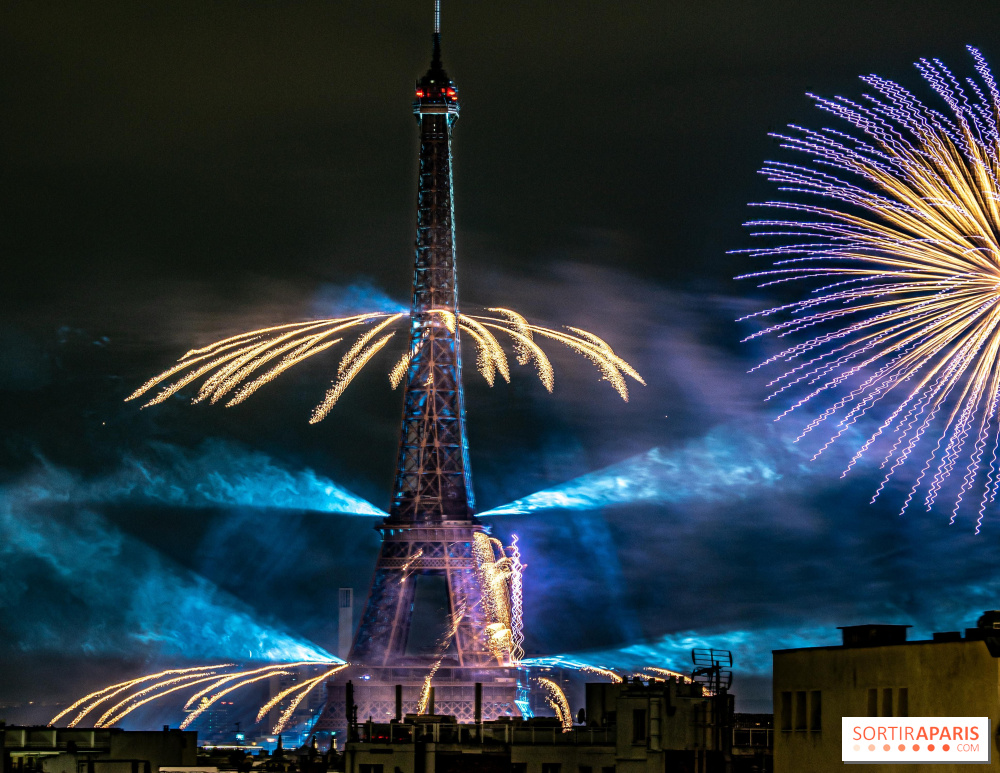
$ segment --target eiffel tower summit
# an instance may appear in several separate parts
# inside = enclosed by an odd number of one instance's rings
[[[468,721],[528,713],[526,673],[517,666],[518,644],[511,629],[519,630],[520,599],[519,562],[513,567],[516,583],[491,581],[491,569],[503,561],[509,568],[511,559],[476,519],[465,423],[460,340],[451,138],[460,110],[458,90],[441,63],[440,2],[435,3],[432,58],[429,70],[416,82],[413,107],[420,135],[416,230],[410,336],[410,360],[406,374],[402,422],[390,513],[378,526],[381,544],[367,601],[350,653],[353,698],[360,718],[382,720],[398,712],[434,711]],[[348,696],[342,678],[329,685],[327,706],[315,730],[343,728]]]

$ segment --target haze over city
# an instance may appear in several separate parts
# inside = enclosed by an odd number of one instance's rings
[[[410,297],[417,142],[410,105],[413,82],[427,67],[426,3],[275,3],[40,5],[4,9],[0,57],[9,135],[1,148],[4,276],[0,292],[0,698],[16,721],[47,721],[50,707],[98,684],[175,663],[333,650],[337,639],[336,588],[353,586],[359,615],[379,544],[372,524],[389,505],[402,399],[384,375],[401,350],[361,375],[323,423],[307,423],[333,377],[335,358],[307,363],[234,408],[190,404],[184,395],[143,411],[125,397],[188,350],[245,330],[307,318],[406,308]],[[830,125],[804,93],[858,97],[865,89],[856,76],[875,72],[931,100],[911,62],[937,56],[962,75],[973,72],[966,43],[990,58],[998,10],[978,3],[699,4],[515,3],[448,5],[444,38],[448,72],[462,88],[462,116],[454,135],[457,240],[462,308],[511,307],[546,326],[573,325],[601,336],[645,377],[625,404],[586,360],[552,349],[556,388],[550,396],[529,367],[513,366],[512,383],[483,384],[466,354],[466,399],[472,472],[480,512],[504,540],[516,532],[525,561],[526,654],[570,653],[686,668],[693,645],[733,650],[738,706],[769,710],[771,649],[837,642],[836,626],[868,622],[911,624],[921,633],[973,625],[981,610],[995,607],[1000,583],[992,553],[996,516],[989,513],[976,537],[974,515],[950,523],[947,510],[897,512],[912,479],[904,476],[871,505],[881,474],[870,462],[839,478],[854,449],[849,444],[811,462],[815,448],[793,444],[802,420],[773,422],[783,406],[764,402],[768,374],[746,372],[778,346],[769,340],[739,343],[758,328],[734,319],[795,295],[731,277],[767,266],[731,251],[750,247],[747,204],[776,196],[757,172],[766,159],[789,157],[768,134],[787,125]]]

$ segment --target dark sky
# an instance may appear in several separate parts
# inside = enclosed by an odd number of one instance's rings
[[[65,700],[84,688],[164,662],[235,656],[246,637],[333,648],[335,587],[350,585],[363,598],[377,547],[371,518],[330,515],[327,488],[334,484],[385,509],[393,470],[400,401],[376,363],[322,425],[306,424],[338,360],[320,358],[231,411],[176,401],[141,412],[123,397],[190,348],[242,330],[408,299],[415,209],[417,134],[410,108],[412,84],[429,63],[430,2],[221,2],[6,3],[0,15],[0,703]],[[732,321],[770,297],[732,276],[758,266],[728,251],[748,246],[746,203],[774,196],[756,170],[782,152],[767,134],[789,123],[828,124],[804,93],[860,95],[858,75],[873,72],[905,83],[930,101],[911,62],[935,56],[971,74],[965,43],[995,58],[1000,6],[981,2],[538,3],[445,3],[443,59],[463,98],[453,144],[462,306],[509,306],[544,324],[582,326],[607,339],[648,381],[623,405],[587,362],[556,354],[557,392],[549,397],[527,369],[490,391],[469,368],[467,398],[473,473],[482,510],[611,466],[628,495],[575,508],[494,519],[498,534],[519,533],[526,556],[529,652],[547,654],[644,647],[683,668],[690,637],[733,648],[745,679],[745,707],[766,706],[770,648],[836,640],[835,626],[875,619],[914,624],[919,631],[974,625],[975,610],[994,607],[1000,582],[989,556],[999,525],[972,539],[968,521],[949,528],[942,512],[896,518],[897,499],[868,506],[878,471],[862,469],[843,483],[830,463],[809,464],[774,424],[761,377],[745,374],[765,349],[738,343],[751,330]]]

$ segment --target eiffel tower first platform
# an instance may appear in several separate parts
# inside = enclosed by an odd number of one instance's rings
[[[516,643],[496,640],[496,598],[484,598],[483,550],[492,562],[496,543],[476,519],[466,434],[459,328],[451,146],[451,132],[459,114],[458,91],[441,64],[440,1],[435,4],[432,64],[416,85],[413,109],[420,131],[419,172],[410,347],[397,466],[390,515],[376,527],[382,539],[367,603],[348,658],[352,666],[327,685],[327,704],[313,731],[343,730],[347,725],[346,680],[351,679],[358,718],[385,722],[398,713],[417,713],[428,675],[435,692],[424,711],[456,716],[460,722],[529,714],[526,672],[516,665]],[[482,684],[481,713],[476,717],[476,683]]]

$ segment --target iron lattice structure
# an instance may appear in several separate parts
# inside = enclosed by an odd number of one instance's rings
[[[471,521],[474,503],[466,439],[460,339],[456,321],[458,306],[451,150],[451,130],[459,115],[457,91],[440,63],[440,34],[435,32],[433,60],[429,71],[417,84],[414,110],[420,129],[420,144],[416,242],[411,317],[410,364],[407,372],[402,426],[390,521],[402,525],[448,520]]]
[[[451,616],[461,618],[445,664],[468,667],[496,664],[484,643],[481,597],[472,549],[473,533],[483,527],[476,524],[465,425],[460,338],[456,319],[458,304],[451,153],[451,132],[459,113],[458,92],[441,64],[439,31],[433,35],[433,56],[429,71],[417,82],[414,111],[420,130],[420,145],[415,256],[411,321],[410,360],[407,373],[397,467],[390,516],[379,526],[383,539],[366,608],[351,653],[350,661],[385,667],[421,663],[434,655],[406,655],[416,577],[430,573],[446,578]]]
[[[459,114],[458,92],[441,63],[440,32],[436,13],[431,67],[416,85],[413,109],[420,129],[419,175],[409,363],[407,371],[397,467],[389,516],[377,527],[383,538],[367,603],[349,656],[356,703],[359,717],[384,720],[395,711],[395,685],[403,685],[403,712],[416,712],[425,678],[432,674],[437,696],[436,711],[472,721],[476,681],[484,684],[483,719],[518,714],[518,703],[528,705],[522,669],[502,663],[487,649],[485,612],[473,544],[476,534],[485,530],[476,520],[466,437],[459,328],[451,144],[451,132]],[[447,640],[433,651],[408,648],[417,579],[428,574],[444,578],[447,589],[449,630]],[[328,684],[328,704],[314,730],[343,729],[347,710],[343,677]]]

